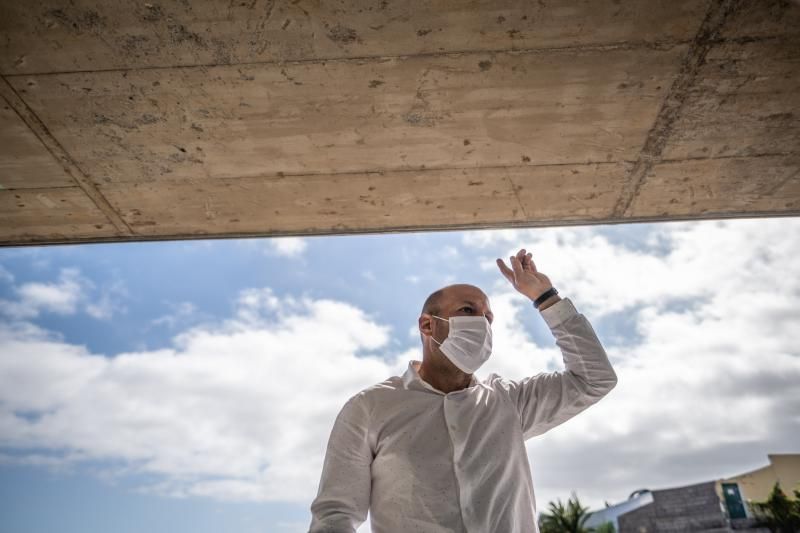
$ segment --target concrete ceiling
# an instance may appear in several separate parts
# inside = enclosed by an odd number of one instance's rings
[[[116,2],[111,0],[0,0],[0,219],[0,245],[13,245],[267,235],[288,235],[606,223],[800,214],[800,4],[784,1],[613,0],[396,2],[290,0]]]

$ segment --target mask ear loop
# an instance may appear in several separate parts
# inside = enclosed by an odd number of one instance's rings
[[[443,318],[436,315],[430,315],[441,320],[445,321],[449,323],[449,320]],[[435,342],[440,346],[442,345],[442,343],[436,340],[433,336],[433,334],[431,334],[431,339]]]

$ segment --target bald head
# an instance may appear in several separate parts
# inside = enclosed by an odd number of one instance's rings
[[[460,304],[471,304],[475,311],[481,311],[479,314],[486,312],[491,315],[488,298],[484,292],[479,288],[473,285],[467,284],[452,284],[437,290],[430,294],[423,304],[422,314],[434,314],[440,316],[444,313],[448,316],[455,314],[468,314],[466,313],[455,313],[462,308],[453,308]]]

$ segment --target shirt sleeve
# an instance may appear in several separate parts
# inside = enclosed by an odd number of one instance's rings
[[[570,298],[564,298],[540,312],[554,336],[565,363],[565,370],[539,374],[519,380],[503,380],[512,402],[516,407],[521,420],[524,440],[539,435],[568,420],[598,401],[616,386],[617,378],[604,349],[591,325],[584,315],[577,312]]]
[[[334,423],[328,443],[317,495],[311,505],[312,518],[309,533],[355,533],[356,529],[366,520],[370,499],[372,454],[368,439],[368,413],[360,394],[349,399],[340,411]]]

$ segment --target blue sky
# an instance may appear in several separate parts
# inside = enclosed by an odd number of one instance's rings
[[[493,261],[526,247],[539,267],[591,322],[619,373],[619,386],[606,398],[574,419],[527,443],[539,508],[573,490],[592,507],[623,500],[635,489],[669,487],[733,475],[766,464],[766,453],[796,453],[800,424],[800,349],[800,218],[774,218],[505,230],[269,239],[212,240],[10,248],[0,249],[0,516],[0,532],[216,531],[297,533],[306,529],[328,433],[340,406],[353,393],[404,369],[409,359],[420,357],[416,322],[423,299],[439,286],[455,282],[475,283],[489,294],[495,316],[495,354],[477,376],[495,371],[512,379],[561,368],[560,354],[541,316],[501,277]]]

